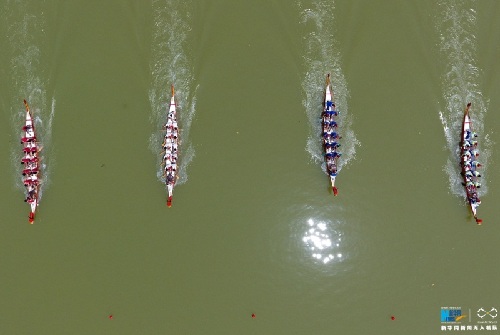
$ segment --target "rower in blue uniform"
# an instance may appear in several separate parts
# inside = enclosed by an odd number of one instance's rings
[[[478,133],[472,132],[470,130],[466,130],[466,134],[465,139],[468,140],[473,139],[471,138],[475,138],[479,135],[476,134]]]
[[[472,167],[477,168],[481,167],[482,165],[476,160],[475,160],[470,163]]]

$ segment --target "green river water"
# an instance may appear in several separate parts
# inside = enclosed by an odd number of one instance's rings
[[[493,0],[469,1],[328,0],[210,1],[132,1],[0,0],[0,335],[149,334],[498,334],[500,229],[498,160],[500,87],[500,2]],[[23,98],[31,104],[43,149],[42,197],[35,224],[29,226],[21,176],[19,136],[23,120]],[[466,207],[456,152],[463,109],[469,101],[484,166],[479,214],[485,223],[477,227]],[[324,169],[319,134],[322,97],[326,73],[330,73],[339,110],[343,153],[337,184],[340,194],[333,198]],[[172,82],[177,90],[181,134],[180,177],[171,209],[165,206],[166,190],[159,177],[162,130]],[[440,318],[451,310],[463,313],[453,324]]]

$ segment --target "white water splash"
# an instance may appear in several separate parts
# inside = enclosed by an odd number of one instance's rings
[[[43,65],[40,61],[42,53],[41,48],[46,24],[43,12],[32,12],[32,8],[24,1],[7,1],[2,10],[2,16],[8,24],[7,33],[8,45],[1,51],[9,53],[11,76],[11,120],[14,138],[19,139],[23,136],[21,129],[25,120],[25,110],[22,99],[26,99],[32,112],[38,139],[44,149],[40,154],[41,162],[41,174],[42,182],[40,186],[40,201],[44,191],[49,185],[51,169],[51,147],[52,125],[55,113],[55,98],[52,98],[52,105],[48,107],[46,89],[47,81]],[[21,174],[22,170],[20,163],[22,156],[22,146],[15,140],[11,150],[11,159],[14,170],[16,188],[25,191]]]
[[[185,183],[188,177],[186,169],[195,156],[195,150],[189,140],[189,132],[196,109],[196,95],[198,86],[191,93],[191,88],[194,80],[191,62],[187,48],[188,34],[191,30],[190,23],[191,2],[178,0],[152,0],[155,26],[153,32],[152,59],[150,65],[152,80],[149,96],[151,108],[151,121],[155,128],[149,140],[149,148],[156,155],[158,166],[156,173],[159,180],[164,183],[163,171],[160,165],[161,161],[161,145],[164,134],[162,127],[166,120],[168,105],[170,101],[170,85],[174,84],[175,88],[177,107],[177,114],[180,132],[179,137],[180,141],[179,158],[179,178],[177,185]]]
[[[483,166],[482,175],[482,186],[479,192],[480,196],[487,193],[487,163],[491,153],[491,148],[493,144],[490,140],[488,134],[484,134],[484,119],[490,102],[484,99],[479,87],[481,71],[476,65],[476,39],[475,34],[477,17],[474,9],[466,7],[469,2],[455,0],[446,0],[439,3],[440,11],[437,21],[436,27],[440,35],[440,47],[441,53],[446,62],[446,72],[442,79],[443,97],[446,109],[438,111],[450,154],[444,169],[449,179],[451,193],[462,197],[466,196],[462,183],[459,148],[464,110],[468,102],[472,103],[470,114],[474,131],[479,134],[479,146],[480,154],[479,159]]]
[[[321,165],[326,174],[321,137],[321,117],[326,75],[331,73],[331,83],[335,101],[339,111],[339,132],[342,137],[342,157],[339,161],[339,171],[355,157],[356,147],[360,145],[352,129],[352,118],[348,112],[348,103],[349,93],[346,80],[343,74],[341,66],[341,56],[335,36],[334,1],[315,1],[312,8],[303,9],[301,3],[298,4],[302,14],[302,23],[305,28],[304,45],[305,51],[304,58],[306,70],[302,84],[306,96],[303,103],[310,126],[310,134],[306,145],[306,149],[314,162]]]

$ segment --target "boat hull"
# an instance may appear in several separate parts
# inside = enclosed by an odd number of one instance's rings
[[[25,201],[30,205],[30,212],[28,219],[30,224],[34,224],[36,210],[39,204],[39,192],[41,180],[40,177],[40,161],[39,156],[40,146],[37,140],[35,126],[28,103],[24,99],[25,110],[26,108],[25,120],[21,142],[23,145],[23,158],[21,161],[24,166],[23,173],[23,181],[26,192],[26,197]]]
[[[333,100],[333,93],[330,84],[330,76],[328,73],[327,77],[324,97],[323,106],[323,111],[321,116],[322,122],[322,140],[324,153],[325,157],[326,171],[329,176],[331,188],[335,197],[339,193],[335,185],[338,169],[338,160],[341,155],[338,149],[340,146],[339,139],[341,138],[338,134],[337,129],[338,111]]]
[[[465,188],[467,204],[477,224],[482,224],[482,220],[477,217],[477,210],[481,202],[477,194],[477,190],[480,186],[479,179],[480,175],[477,168],[481,167],[476,158],[479,155],[476,148],[478,143],[474,139],[476,135],[474,133],[472,127],[472,122],[469,113],[471,105],[470,102],[465,109],[462,127],[462,133],[460,145],[460,154],[463,180],[463,184]]]
[[[178,176],[178,166],[177,161],[178,157],[179,137],[179,131],[177,122],[176,111],[175,92],[172,84],[172,94],[167,114],[167,120],[164,126],[165,134],[163,144],[163,155],[164,175],[166,187],[168,195],[167,202],[167,206],[171,208],[173,197],[173,192]]]

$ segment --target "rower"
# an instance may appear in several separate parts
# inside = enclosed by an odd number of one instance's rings
[[[470,151],[471,155],[473,155],[475,157],[479,156],[479,151],[476,149],[474,149]]]
[[[477,168],[478,168],[482,166],[478,161],[475,160],[470,163],[472,167]]]
[[[24,147],[23,150],[25,153],[35,153],[37,152],[37,148],[35,147]]]
[[[32,170],[28,169],[24,169],[22,173],[23,176],[27,176],[25,175],[29,174],[31,175]]]
[[[171,173],[167,175],[167,183],[169,183],[173,182],[173,178],[174,179],[172,174]]]
[[[477,133],[473,132],[469,131],[471,130],[466,130],[466,134],[465,138],[468,139],[476,138],[478,136]]]
[[[21,164],[35,163],[38,162],[38,157],[26,157],[21,160]]]
[[[21,140],[21,144],[26,143],[32,142],[36,141],[36,138],[34,137],[22,137]]]

